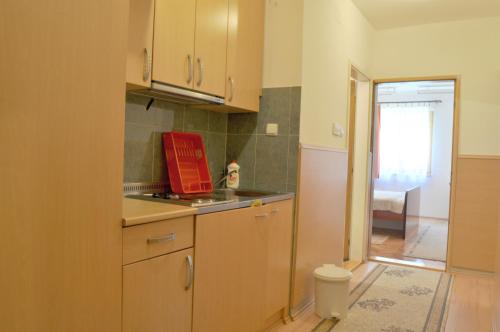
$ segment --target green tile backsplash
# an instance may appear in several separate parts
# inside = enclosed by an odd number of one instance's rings
[[[296,192],[297,162],[297,155],[299,139],[300,117],[300,109],[301,87],[287,87],[285,88],[272,88],[264,89],[259,113],[230,114],[228,118],[227,160],[236,159],[241,167],[240,172],[240,184],[241,188]],[[266,136],[265,132],[267,123],[278,123],[278,136]]]
[[[219,179],[229,161],[236,158],[241,167],[240,186],[244,188],[280,191],[296,191],[297,156],[299,137],[300,115],[300,87],[263,89],[260,113],[245,113],[229,114],[191,108],[187,106],[173,104],[161,101],[155,101],[149,111],[144,110],[149,98],[131,95],[127,95],[126,106],[124,182],[152,182],[165,181],[167,175],[161,137],[162,132],[175,130],[179,131],[200,133],[204,139],[213,180]],[[280,126],[278,136],[265,136],[266,123],[276,123]]]
[[[161,134],[167,131],[179,131],[200,133],[204,140],[213,180],[219,179],[225,167],[226,149],[227,114],[211,112],[205,110],[193,109],[187,106],[174,104],[156,100],[148,112],[144,108],[150,98],[132,95],[127,95],[126,105],[124,182],[164,182],[167,176]]]

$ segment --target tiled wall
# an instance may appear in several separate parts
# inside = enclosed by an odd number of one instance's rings
[[[300,110],[301,87],[288,87],[286,88],[272,88],[264,89],[259,114],[252,113],[230,114],[228,121],[227,150],[227,160],[236,159],[241,167],[240,174],[240,187],[245,188],[278,191],[296,192],[297,162],[297,156],[299,140]],[[278,136],[265,136],[266,123],[278,123]]]
[[[124,182],[153,182],[164,181],[167,174],[160,133],[173,130],[199,133],[203,136],[213,179],[219,179],[226,164],[226,148],[227,114],[194,109],[181,105],[172,104],[157,100],[153,104],[149,111],[145,111],[145,106],[150,98],[128,95],[126,103],[125,143]]]
[[[153,182],[164,181],[167,175],[160,133],[173,130],[199,133],[203,136],[208,156],[210,170],[214,181],[220,178],[223,171],[230,160],[237,159],[241,167],[241,188],[296,192],[297,155],[299,138],[300,104],[301,87],[263,89],[260,113],[226,114],[196,109],[156,100],[148,112],[144,108],[150,98],[127,95],[125,134],[125,159],[124,182]],[[265,136],[266,123],[277,123],[279,127],[278,136]]]

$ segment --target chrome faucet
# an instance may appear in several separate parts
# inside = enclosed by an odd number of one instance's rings
[[[238,172],[237,170],[234,170],[228,173],[228,174],[224,176],[215,183],[214,186],[215,187],[224,181],[231,175]]]

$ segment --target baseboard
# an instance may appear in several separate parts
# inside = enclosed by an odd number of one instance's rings
[[[444,272],[445,270],[445,266],[443,263],[443,268],[440,268],[427,265],[423,262],[408,261],[400,259],[383,257],[379,256],[371,256],[370,255],[369,260],[377,263],[397,265],[399,266],[410,267],[414,267],[432,271]]]
[[[292,308],[290,311],[290,316],[292,321],[294,321],[303,313],[308,309],[314,304],[314,301],[308,301],[310,302],[306,302],[300,305],[295,308]]]
[[[353,260],[350,260],[343,262],[342,267],[352,272],[356,270],[356,269],[362,265],[362,262],[360,261]]]
[[[468,275],[476,276],[495,277],[495,272],[477,270],[471,269],[452,267],[449,267],[448,270],[449,273],[465,274]]]
[[[460,154],[458,157],[458,158],[463,159],[483,159],[496,160],[500,159],[500,155],[468,155]]]
[[[407,215],[407,217],[416,218],[434,219],[436,220],[447,221],[448,223],[449,219],[450,218],[441,218],[426,216]]]

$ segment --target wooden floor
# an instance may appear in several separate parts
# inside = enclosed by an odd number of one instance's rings
[[[445,332],[492,332],[491,326],[493,311],[493,299],[494,281],[493,277],[480,275],[455,274],[454,284],[453,284]],[[315,315],[313,305],[303,312],[291,322],[287,324],[281,324],[271,329],[272,332],[309,332],[319,323],[321,319]],[[351,289],[364,279],[364,277],[378,265],[372,261],[361,265],[353,271],[353,278],[350,284]]]
[[[378,231],[378,234],[382,234],[388,236],[388,239],[381,244],[371,244],[369,255],[370,259],[386,263],[398,263],[397,259],[402,263],[406,262],[410,263],[409,265],[420,267],[426,267],[431,269],[442,270],[446,269],[446,262],[423,259],[404,256],[405,250],[408,244],[414,242],[418,235],[419,222],[424,221],[428,223],[442,223],[445,221],[429,218],[424,218],[408,217],[406,239],[403,239],[400,234],[388,230]],[[442,240],[447,241],[447,238]]]

